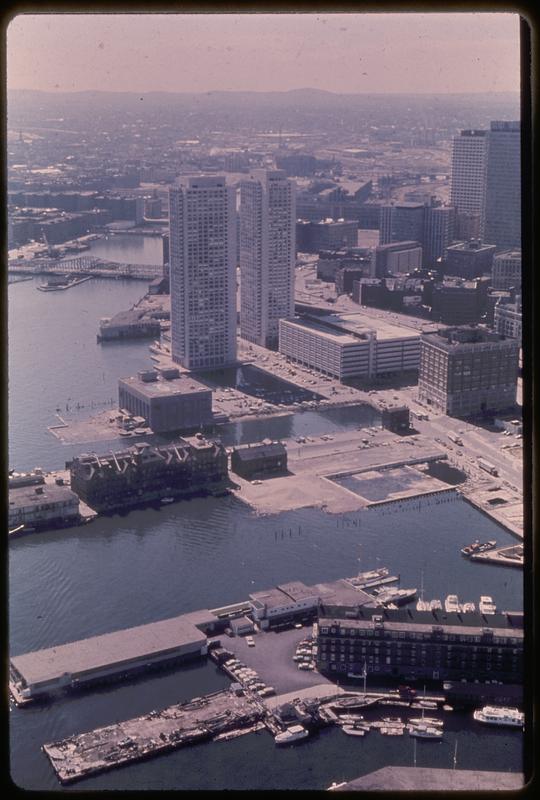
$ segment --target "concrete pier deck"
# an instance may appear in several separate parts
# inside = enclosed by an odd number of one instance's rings
[[[98,729],[42,746],[61,782],[68,783],[129,762],[134,762],[189,744],[219,736],[226,732],[253,725],[262,719],[261,709],[246,696],[238,696],[227,690],[195,699],[187,703],[170,706],[160,711],[153,711],[146,715]]]
[[[523,568],[524,562],[523,549],[523,545],[519,544],[511,546],[472,555],[470,558],[471,561],[489,563],[499,565],[504,565],[514,567]]]

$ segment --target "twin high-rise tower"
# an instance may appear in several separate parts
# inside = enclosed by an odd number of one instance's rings
[[[249,180],[240,183],[240,253],[241,301],[240,322],[242,339],[272,348],[278,345],[279,320],[294,316],[294,288],[296,215],[295,210],[295,183],[281,170],[261,170],[253,170]]]
[[[458,223],[458,234],[462,239],[479,238],[500,248],[521,248],[521,176],[520,153],[520,123],[516,121],[492,121],[489,130],[465,130],[453,139],[450,204],[456,208]]]
[[[189,369],[215,369],[234,363],[236,359],[236,333],[237,321],[236,298],[237,234],[236,189],[227,185],[224,176],[199,176],[182,179],[169,193],[170,233],[171,342],[173,360]],[[240,200],[241,336],[247,340],[270,348],[277,345],[279,319],[292,316],[294,311],[295,223],[295,184],[280,170],[254,170],[250,178],[240,184]]]
[[[184,179],[169,191],[171,327],[171,348],[173,360],[189,369],[215,369],[236,361],[236,241],[235,190],[227,185],[224,177],[197,176]]]

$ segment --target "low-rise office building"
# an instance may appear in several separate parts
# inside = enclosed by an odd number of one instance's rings
[[[499,613],[486,617],[479,613],[458,614],[441,611],[421,612],[403,609],[372,609],[359,607],[354,614],[348,609],[325,609],[324,602],[319,610],[317,633],[317,670],[337,677],[344,673],[362,674],[365,665],[367,675],[407,679],[454,680],[473,678],[480,680],[499,680],[518,683],[522,680],[523,664],[523,613]]]
[[[512,290],[509,298],[501,297],[496,304],[494,310],[494,327],[497,333],[502,336],[518,340],[521,345],[522,335],[522,309],[521,296],[516,296]]]
[[[144,418],[154,433],[164,433],[199,428],[212,421],[212,391],[189,376],[180,376],[177,368],[141,371],[136,376],[119,379],[119,407],[134,415]]]
[[[420,400],[447,415],[463,418],[512,408],[515,404],[518,372],[519,342],[476,327],[456,327],[422,335],[418,389]]]
[[[383,244],[376,247],[373,252],[373,263],[372,276],[379,278],[384,278],[387,274],[404,273],[408,273],[415,269],[422,267],[422,258],[423,254],[422,247],[418,241],[401,241],[400,242]]]
[[[316,253],[322,250],[335,250],[356,247],[358,238],[358,224],[355,220],[333,219],[325,219],[317,222],[298,220],[296,224],[296,247],[298,252]]]
[[[342,380],[360,378],[369,380],[392,374],[410,372],[418,369],[420,356],[420,338],[417,332],[381,321],[377,321],[377,329],[373,328],[361,313],[330,314],[319,317],[304,316],[280,321],[280,352],[291,359]]]

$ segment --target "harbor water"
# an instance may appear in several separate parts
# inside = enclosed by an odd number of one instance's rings
[[[203,608],[211,608],[247,598],[250,592],[297,579],[308,583],[329,581],[382,565],[401,575],[401,587],[423,586],[426,599],[457,593],[462,601],[478,601],[480,594],[490,594],[500,609],[522,609],[521,571],[472,563],[460,556],[460,548],[476,539],[496,539],[501,546],[515,542],[511,536],[461,499],[412,501],[353,514],[331,515],[312,508],[259,518],[235,497],[201,499],[101,518],[81,528],[32,535],[9,543],[9,602],[10,648],[14,655]],[[45,429],[56,421],[56,409],[80,404],[79,414],[94,413],[116,395],[116,379],[149,365],[148,342],[97,345],[95,335],[99,319],[131,306],[145,291],[144,283],[95,280],[61,293],[39,293],[33,280],[9,286],[9,462],[15,469],[62,467],[67,457],[90,446],[66,447]],[[413,765],[413,741],[408,736],[391,739],[372,733],[364,739],[344,736],[338,729],[326,729],[297,748],[277,749],[269,733],[251,734],[229,742],[201,744],[81,781],[76,789],[320,789],[388,765]],[[17,784],[27,789],[61,789],[40,745],[225,687],[228,681],[210,661],[143,677],[24,708],[10,708],[11,775]],[[522,764],[521,735],[510,729],[482,729],[467,716],[455,712],[447,715],[443,743],[417,743],[416,766],[451,767],[456,738],[458,742],[458,768],[520,771]],[[373,410],[344,408],[229,424],[224,439],[239,441],[326,432],[373,424]]]

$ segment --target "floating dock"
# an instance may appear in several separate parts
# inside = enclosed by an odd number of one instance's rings
[[[487,551],[483,553],[473,554],[470,558],[471,561],[488,563],[495,565],[502,565],[514,567],[523,568],[524,563],[523,544],[518,544],[494,550]]]

